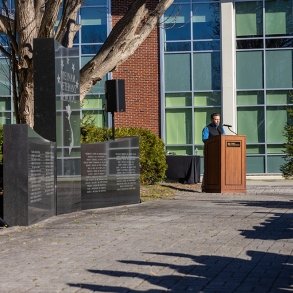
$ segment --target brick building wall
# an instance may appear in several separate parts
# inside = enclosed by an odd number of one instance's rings
[[[115,127],[141,127],[149,129],[159,136],[160,130],[160,75],[159,46],[159,31],[158,26],[149,36],[133,55],[125,62],[119,66],[117,70],[113,72],[113,79],[125,79],[125,92],[126,112],[115,113]],[[112,23],[113,27],[125,12],[132,1],[118,0],[112,0]],[[156,1],[148,1],[150,6],[154,5]]]

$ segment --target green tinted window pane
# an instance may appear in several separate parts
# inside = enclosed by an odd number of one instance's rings
[[[104,93],[105,89],[105,85],[106,77],[105,75],[102,80],[98,81],[90,90],[89,93]]]
[[[278,144],[276,145],[268,145],[267,148],[267,153],[272,154],[284,154],[284,152],[283,152],[285,149],[283,145],[278,145]]]
[[[263,88],[263,53],[260,51],[250,51],[248,52],[237,52],[236,59],[237,68],[236,72],[237,84],[237,89],[259,89]]]
[[[7,60],[5,59],[1,59],[0,62],[0,94],[3,95],[9,95],[10,93],[10,75],[9,64]]]
[[[265,173],[265,160],[264,156],[247,156],[247,172],[248,174],[257,173]]]
[[[165,81],[166,91],[182,91],[191,89],[191,82],[190,78],[191,74],[191,68],[190,54],[165,54]]]
[[[207,92],[203,93],[195,93],[194,98],[194,105],[197,106],[201,107],[204,106],[220,106],[221,104],[221,94],[220,92],[216,92],[208,93],[210,92]]]
[[[293,88],[293,76],[292,71],[293,57],[292,59],[293,50],[275,50],[273,51],[266,51],[266,62],[267,66],[266,71],[266,78],[267,88]]]
[[[283,0],[265,1],[265,11],[266,35],[288,35],[293,33],[293,1]]]
[[[94,56],[89,57],[91,56],[81,56],[80,60],[81,58],[81,68],[90,61],[93,57]]]
[[[0,125],[8,124],[12,124],[11,118],[11,114],[9,113],[0,113]]]
[[[270,143],[284,143],[285,141],[284,132],[284,128],[287,122],[287,119],[288,113],[285,107],[268,107],[267,110],[267,115],[266,119],[267,123],[267,142]]]
[[[283,165],[285,161],[283,156],[268,156],[267,159],[267,169],[268,173],[281,173],[280,169],[281,165]]]
[[[267,105],[288,104],[293,104],[293,92],[289,91],[268,91],[267,93],[266,102],[267,100]]]
[[[59,147],[63,145],[63,140],[62,129],[63,121],[62,116],[62,112],[58,112],[56,116],[56,137],[57,147]]]
[[[98,127],[104,127],[106,122],[106,118],[103,113],[103,111],[82,111],[83,116],[86,116],[92,123]]]
[[[70,120],[73,142],[73,146],[78,147],[76,146],[80,146],[80,112],[78,111],[74,111],[71,113]]]
[[[240,107],[237,109],[238,129],[238,134],[245,135],[247,136],[247,143],[259,143],[264,142],[264,108],[262,107]]]
[[[105,98],[104,95],[90,95],[86,96],[82,103],[82,108],[85,109],[103,109],[103,106],[105,102]]]
[[[195,90],[216,90],[221,88],[221,83],[220,60],[220,53],[218,52],[211,53],[210,51],[206,53],[195,53],[193,59],[193,63],[194,73],[193,71],[194,79],[194,84]]]
[[[262,27],[263,29],[262,20],[262,1],[257,1],[253,2],[236,2],[235,4],[236,16],[236,37],[251,36],[261,36],[262,34]]]
[[[60,157],[62,157],[63,151],[62,153],[62,148],[58,148],[57,151],[57,155],[58,159]]]
[[[74,101],[70,102],[71,111],[72,110],[79,110],[81,106],[79,99],[78,101]]]
[[[192,155],[192,147],[185,147],[177,146],[179,147],[173,146],[167,146],[166,148],[167,154],[168,152],[175,155]]]
[[[63,156],[68,158],[72,157],[70,158],[75,157],[79,157],[80,155],[80,149],[78,148],[73,148],[70,150],[70,154],[69,152],[69,149],[68,148],[64,148]]]
[[[0,97],[0,111],[7,111],[11,110],[11,99],[7,97]]]
[[[248,145],[247,144],[246,149],[247,154],[264,154],[265,152],[265,146],[263,145]]]
[[[194,116],[194,143],[197,144],[202,144],[202,131],[205,126],[210,123],[211,119],[210,118],[211,114],[215,112],[220,113],[221,113],[221,108],[198,108],[200,109],[195,109]]]
[[[259,105],[264,104],[264,96],[263,91],[244,91],[246,92],[240,91],[242,92],[237,92],[237,105],[247,105],[245,106],[252,105]]]
[[[166,107],[183,107],[190,106],[192,105],[191,94],[189,93],[176,93],[172,94],[168,93],[167,95],[166,93]]]
[[[169,144],[188,144],[192,143],[192,114],[191,109],[182,109],[177,110],[173,109],[175,110],[166,110],[166,143]]]

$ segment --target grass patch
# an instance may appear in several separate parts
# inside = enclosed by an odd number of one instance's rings
[[[143,202],[152,200],[163,199],[167,199],[174,198],[176,192],[177,191],[169,187],[160,185],[161,184],[155,184],[153,185],[141,185],[140,189],[140,193],[141,201]]]

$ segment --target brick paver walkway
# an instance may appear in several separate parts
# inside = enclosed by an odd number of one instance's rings
[[[204,194],[198,192],[179,191],[175,199],[154,201],[136,205],[84,211],[52,218],[30,227],[14,227],[0,230],[0,261],[0,292],[31,292],[177,292],[286,292],[293,291],[293,185],[274,182],[270,184],[253,183],[248,186],[247,194]]]

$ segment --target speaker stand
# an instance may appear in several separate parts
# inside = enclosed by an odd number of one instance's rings
[[[111,112],[112,118],[112,140],[115,140],[115,124],[114,113],[116,112]]]
[[[0,227],[6,227],[6,228],[10,226],[0,217]]]

